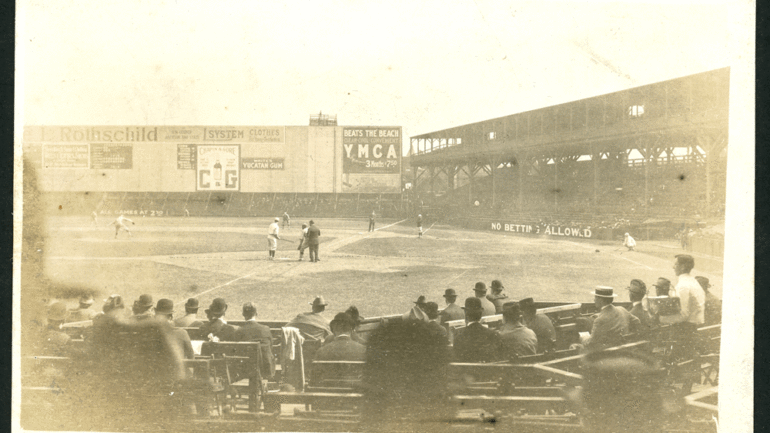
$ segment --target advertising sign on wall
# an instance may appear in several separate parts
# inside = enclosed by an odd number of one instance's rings
[[[196,144],[177,144],[177,170],[196,170]]]
[[[217,126],[213,127],[205,127],[204,130],[203,140],[207,142],[237,142],[260,143],[283,143],[285,135],[285,127],[281,126],[251,126],[247,127],[225,126]]]
[[[133,163],[133,148],[132,144],[124,143],[96,143],[90,145],[90,161],[92,169],[132,169]]]
[[[42,160],[43,168],[89,168],[89,146],[86,144],[77,144],[73,145],[65,144],[44,144],[42,147]]]
[[[343,132],[343,173],[380,173],[399,174],[401,158],[401,127],[344,127]]]
[[[197,190],[222,191],[236,191],[240,189],[239,163],[240,159],[240,149],[239,145],[198,145],[196,151],[196,184]]]
[[[248,170],[284,170],[284,158],[241,158],[241,169]]]

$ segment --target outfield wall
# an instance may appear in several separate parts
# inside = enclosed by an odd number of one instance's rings
[[[39,189],[48,192],[187,192],[203,191],[261,193],[401,193],[401,127],[365,126],[358,127],[300,126],[26,126],[24,130],[24,156],[38,169]]]

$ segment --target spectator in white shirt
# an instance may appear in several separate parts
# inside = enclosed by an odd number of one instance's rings
[[[680,299],[681,311],[680,309],[681,322],[687,322],[696,325],[702,325],[705,321],[704,315],[705,301],[705,294],[701,286],[695,278],[689,274],[694,267],[694,260],[692,256],[688,255],[677,255],[674,265],[674,269],[675,273],[678,277],[678,281],[675,287],[676,294]]]

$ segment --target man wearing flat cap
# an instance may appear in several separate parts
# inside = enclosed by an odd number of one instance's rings
[[[632,333],[638,332],[641,325],[639,319],[634,316],[624,308],[617,307],[613,305],[613,301],[616,296],[612,287],[598,286],[593,292],[595,299],[595,305],[599,312],[594,320],[588,341],[584,345],[587,350],[591,351],[602,350],[611,347],[618,346],[624,343],[623,336]]]
[[[173,327],[173,313],[174,305],[172,300],[168,299],[159,299],[155,308],[155,318],[162,323],[167,324],[173,329],[169,330],[170,341],[183,353],[185,359],[194,359],[195,354],[188,334],[184,329]]]
[[[721,323],[722,301],[712,293],[709,289],[712,286],[709,282],[708,278],[701,276],[696,276],[695,278],[701,286],[705,294],[705,302],[704,313],[705,325],[712,325]]]
[[[465,300],[465,315],[466,327],[459,329],[454,339],[454,358],[456,362],[476,363],[479,362],[493,362],[502,359],[503,352],[501,339],[497,332],[489,329],[480,323],[483,312],[483,308],[479,297],[470,297]]]
[[[261,374],[265,377],[273,377],[275,372],[275,361],[272,349],[272,335],[269,327],[259,323],[256,321],[257,311],[256,307],[252,302],[248,302],[242,305],[242,313],[245,323],[236,330],[236,341],[247,342],[260,342],[264,344],[260,347],[262,364],[260,367]]]
[[[535,333],[538,343],[537,353],[542,353],[553,350],[556,342],[556,331],[550,318],[544,314],[538,314],[534,301],[532,297],[519,300],[519,307],[522,314],[524,324]]]
[[[273,222],[269,225],[267,238],[268,244],[269,256],[269,260],[274,260],[277,247],[277,242],[280,238],[279,233],[280,230],[278,222],[281,220],[277,217],[275,217]]]
[[[502,293],[504,287],[500,280],[493,280],[490,285],[491,293],[485,297],[495,306],[495,314],[502,314],[503,310],[503,304],[509,301],[508,296]]]
[[[154,306],[153,300],[151,295],[147,294],[141,294],[138,300],[134,301],[132,308],[133,315],[128,319],[131,321],[141,321],[145,320],[150,319],[154,316],[152,311],[152,307]]]
[[[474,291],[475,297],[479,299],[482,307],[482,317],[495,315],[495,305],[486,298],[487,290],[486,284],[482,282],[478,282],[475,284]]]
[[[205,311],[208,321],[200,327],[200,332],[210,338],[213,337],[220,341],[235,341],[236,328],[225,321],[224,317],[228,307],[226,301],[222,298],[215,298],[210,305]]]
[[[174,326],[181,328],[191,327],[192,328],[198,328],[203,325],[202,321],[198,320],[197,316],[197,312],[199,308],[199,301],[195,298],[189,298],[185,304],[185,315],[181,317],[174,320]]]
[[[514,359],[521,356],[536,355],[538,344],[536,334],[524,325],[520,309],[518,302],[508,302],[503,305],[502,315],[505,323],[498,329],[504,350],[508,359]]]
[[[303,338],[312,340],[323,341],[332,334],[328,321],[323,315],[327,304],[322,296],[318,296],[310,303],[312,311],[299,314],[285,326],[299,329]]]
[[[445,294],[443,296],[447,305],[439,314],[440,316],[440,322],[442,325],[448,321],[459,320],[464,320],[465,316],[464,312],[462,308],[455,304],[457,298],[457,294],[455,290],[451,288],[445,290]]]
[[[638,279],[633,279],[627,288],[632,306],[629,311],[633,315],[639,319],[641,327],[640,330],[643,331],[649,330],[653,327],[654,323],[652,318],[648,312],[644,310],[642,303],[643,298],[646,296],[647,292],[646,286],[644,282]]]

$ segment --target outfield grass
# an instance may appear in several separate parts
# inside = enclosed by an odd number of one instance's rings
[[[293,227],[282,232],[283,237],[293,242],[279,242],[278,260],[268,262],[266,234],[269,218],[137,218],[131,239],[123,232],[114,240],[114,230],[100,222],[101,227],[90,227],[90,218],[58,218],[49,220],[49,238],[46,248],[46,274],[56,283],[93,288],[103,296],[114,293],[123,295],[129,303],[143,293],[174,299],[181,314],[184,301],[191,296],[197,296],[205,308],[214,297],[224,297],[230,305],[229,319],[240,319],[240,305],[248,300],[257,303],[260,318],[267,320],[288,320],[299,312],[309,310],[308,303],[317,295],[323,295],[330,304],[329,315],[355,304],[365,317],[406,312],[420,294],[443,306],[442,293],[450,286],[463,296],[471,296],[475,282],[500,279],[506,287],[505,293],[514,300],[529,296],[545,301],[592,302],[590,292],[595,285],[614,286],[622,301],[627,299],[625,289],[632,278],[640,278],[650,285],[659,275],[675,280],[671,265],[678,250],[668,244],[639,242],[638,252],[627,252],[614,243],[513,236],[489,232],[464,230],[437,223],[419,240],[414,221],[378,221],[378,231],[367,233],[367,219],[316,220],[321,231],[320,262],[298,261],[299,218],[295,218]],[[696,257],[696,274],[710,277],[716,294],[721,294],[721,260]]]

